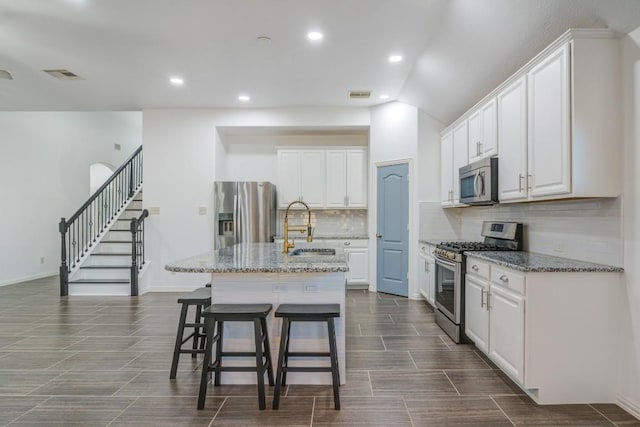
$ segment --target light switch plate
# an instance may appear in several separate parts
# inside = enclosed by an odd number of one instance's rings
[[[208,208],[200,206],[202,207],[199,207],[198,211],[199,215],[206,215],[207,213],[207,209]]]
[[[160,207],[149,207],[148,210],[150,215],[159,215],[160,213]]]

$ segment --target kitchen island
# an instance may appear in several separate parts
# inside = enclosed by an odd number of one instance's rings
[[[341,383],[345,384],[345,277],[348,270],[345,255],[339,247],[335,247],[335,255],[319,254],[313,251],[305,252],[295,256],[282,253],[282,246],[274,243],[244,243],[209,252],[167,264],[164,269],[172,272],[189,273],[210,273],[212,277],[212,303],[271,303],[274,309],[267,318],[273,363],[277,362],[282,320],[272,315],[281,303],[331,303],[340,304],[341,317],[335,320],[336,335]],[[297,322],[292,325],[291,336],[291,351],[327,351],[328,347],[326,324],[311,322]],[[233,322],[225,325],[224,351],[254,351],[253,325],[245,322]],[[291,384],[331,384],[330,373],[311,373],[301,372],[288,374],[287,382]],[[239,384],[256,383],[255,374],[240,372],[222,372],[222,384]],[[312,359],[306,357],[304,361],[291,360],[291,366],[329,365],[328,358]],[[229,366],[251,364],[247,360],[228,358],[223,361]],[[306,244],[297,249],[316,249],[314,245]]]

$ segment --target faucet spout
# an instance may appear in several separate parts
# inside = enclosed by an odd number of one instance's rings
[[[299,200],[295,200],[288,205],[285,212],[283,228],[284,232],[284,238],[283,253],[287,254],[290,249],[295,247],[295,244],[293,240],[289,241],[289,236],[288,238],[289,231],[298,231],[302,233],[307,232],[307,242],[312,242],[312,236],[311,211],[308,205],[304,202]],[[303,205],[306,209],[308,214],[308,220],[306,226],[289,226],[288,219],[289,209],[295,204],[299,204]]]

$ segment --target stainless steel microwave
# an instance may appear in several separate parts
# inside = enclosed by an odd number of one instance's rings
[[[459,169],[460,202],[464,204],[475,205],[489,205],[498,203],[498,157],[489,157],[472,163]]]

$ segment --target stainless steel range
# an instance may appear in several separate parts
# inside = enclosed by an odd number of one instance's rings
[[[436,268],[435,278],[436,282],[436,321],[456,343],[468,342],[464,333],[464,292],[465,286],[464,282],[465,272],[465,251],[483,251],[522,250],[523,244],[523,227],[522,223],[508,222],[484,221],[481,234],[484,238],[484,242],[443,242],[436,246],[434,252]]]

